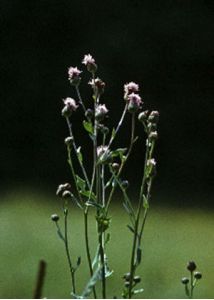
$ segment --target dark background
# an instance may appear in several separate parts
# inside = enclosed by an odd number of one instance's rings
[[[0,93],[1,128],[0,169],[1,192],[11,188],[29,185],[41,189],[46,189],[54,193],[56,185],[66,180],[69,175],[66,163],[66,153],[63,141],[67,133],[66,125],[61,116],[62,98],[76,96],[67,79],[67,68],[72,65],[84,69],[80,62],[85,54],[90,53],[94,56],[99,67],[99,75],[106,83],[106,91],[103,100],[111,111],[111,119],[106,123],[114,126],[123,109],[123,84],[130,81],[139,82],[146,108],[159,110],[161,115],[159,129],[159,137],[156,153],[158,164],[158,175],[155,185],[155,193],[163,195],[163,201],[181,205],[188,203],[199,205],[212,204],[213,168],[213,103],[214,81],[214,1],[166,0],[162,1],[148,0],[99,1],[67,0],[0,0],[0,9],[1,66],[0,75],[1,86]],[[135,151],[135,158],[130,164],[126,175],[131,174],[133,183],[143,156],[142,147],[138,146]],[[90,104],[90,91],[86,84],[90,75],[86,73],[81,88],[84,98]],[[118,143],[124,147],[129,137],[127,120]],[[82,128],[77,115],[74,119],[76,128]],[[78,139],[84,142],[81,132]]]

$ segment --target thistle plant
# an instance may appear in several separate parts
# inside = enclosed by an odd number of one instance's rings
[[[71,277],[71,295],[75,298],[88,298],[91,294],[95,298],[107,298],[108,277],[112,275],[112,271],[108,268],[106,250],[109,241],[111,217],[109,211],[114,198],[116,189],[120,190],[122,194],[122,204],[129,218],[127,228],[132,234],[132,244],[129,263],[127,267],[127,273],[123,275],[124,283],[119,294],[124,298],[131,298],[144,290],[136,287],[141,282],[140,269],[142,254],[142,240],[151,198],[151,191],[154,178],[156,174],[156,161],[154,157],[155,144],[158,137],[157,128],[159,117],[158,111],[142,110],[144,104],[139,93],[139,85],[134,82],[124,84],[123,110],[116,127],[111,129],[107,126],[105,121],[109,115],[108,105],[102,102],[102,98],[106,85],[97,75],[98,68],[94,58],[89,54],[84,56],[82,63],[86,68],[90,77],[88,82],[92,91],[90,107],[82,98],[80,88],[82,82],[80,69],[71,66],[68,70],[68,79],[76,94],[76,99],[69,97],[63,99],[62,115],[65,119],[68,129],[68,136],[64,139],[67,150],[68,163],[71,171],[71,182],[59,185],[56,193],[62,200],[64,225],[60,224],[59,216],[55,214],[51,217],[56,225],[58,234],[64,245]],[[71,201],[78,206],[83,215],[85,247],[89,273],[89,279],[83,291],[79,291],[75,273],[81,268],[81,257],[74,258],[71,250],[73,246],[68,239],[69,202]],[[128,192],[129,182],[122,177],[124,168],[132,153],[133,148],[138,140],[136,133],[136,122],[140,122],[142,126],[142,136],[146,135],[145,144],[145,158],[142,162],[142,177],[137,199],[132,199]],[[83,117],[82,127],[87,133],[90,140],[93,166],[91,172],[86,167],[82,149],[85,145],[79,146],[76,142],[76,130],[73,126],[72,119],[74,114],[78,114]],[[125,147],[115,148],[114,143],[126,118],[130,119],[130,141]],[[89,210],[93,210],[97,236],[97,253],[92,253],[90,245],[91,239],[89,232]],[[101,293],[97,288],[97,281],[101,281]]]

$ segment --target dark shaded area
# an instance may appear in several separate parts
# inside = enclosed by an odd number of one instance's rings
[[[140,83],[146,107],[159,110],[161,114],[160,129],[160,136],[156,153],[159,164],[155,190],[163,192],[173,200],[173,195],[181,194],[188,198],[196,196],[205,203],[209,202],[213,183],[213,125],[214,59],[213,49],[214,45],[214,2],[210,0],[199,1],[167,0],[163,1],[145,0],[103,1],[33,0],[1,0],[0,5],[1,66],[0,77],[1,83],[0,96],[1,117],[0,121],[1,127],[0,177],[2,190],[14,185],[31,184],[38,187],[54,189],[57,184],[67,179],[69,174],[66,162],[66,153],[63,141],[67,133],[66,125],[60,114],[62,98],[75,95],[67,80],[67,69],[70,65],[82,67],[80,63],[85,53],[90,53],[95,57],[99,67],[99,76],[106,82],[107,88],[103,99],[112,110],[112,115],[107,124],[115,124],[121,113],[123,105],[122,93],[123,84],[132,80]],[[135,151],[135,158],[129,166],[129,174],[133,174],[134,181],[139,168],[139,162],[143,156],[143,151],[139,145]],[[128,139],[127,126],[122,131],[120,143],[124,146]],[[88,100],[90,93],[82,84],[83,95]],[[74,121],[74,126],[79,124],[78,115]],[[86,84],[88,79],[87,74],[83,76]],[[85,137],[80,134],[79,140]]]

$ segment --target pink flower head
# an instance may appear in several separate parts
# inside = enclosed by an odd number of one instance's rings
[[[91,79],[93,80],[89,81],[89,85],[90,85],[95,89],[96,89],[99,94],[102,94],[104,92],[105,84],[100,78],[94,78],[96,79]]]
[[[100,157],[105,154],[108,150],[108,147],[106,146],[100,145],[102,146],[98,146],[97,149],[97,156]]]
[[[130,94],[129,94],[127,98],[128,104],[128,110],[130,113],[134,113],[140,109],[141,108],[141,104],[143,103],[140,96],[138,94],[132,93]]]
[[[75,111],[78,107],[78,105],[77,105],[75,100],[72,98],[68,97],[64,99],[63,100],[65,107],[67,107],[71,112]]]
[[[70,67],[69,66],[68,71],[69,80],[72,80],[78,77],[79,77],[79,76],[82,71],[81,71],[76,67]]]
[[[141,104],[143,103],[141,98],[138,94],[132,93],[128,95],[128,101],[136,105],[140,108]]]
[[[124,90],[125,94],[135,93],[139,91],[139,85],[134,82],[130,82],[124,85]]]
[[[91,64],[95,64],[95,61],[93,57],[89,54],[87,54],[86,56],[85,54],[83,61],[82,59],[82,63],[86,65],[86,66]]]
[[[95,112],[95,118],[100,121],[102,121],[105,117],[108,112],[108,109],[107,109],[105,104],[101,104],[97,106]]]

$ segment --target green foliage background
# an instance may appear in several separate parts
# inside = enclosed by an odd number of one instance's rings
[[[69,298],[70,287],[69,272],[62,242],[57,236],[54,223],[50,220],[50,215],[56,212],[60,214],[60,201],[55,198],[51,199],[37,194],[29,193],[12,194],[5,196],[0,206],[0,233],[1,237],[0,250],[1,263],[0,274],[0,298],[31,298],[35,284],[38,262],[42,257],[47,263],[47,271],[43,296],[49,298]],[[214,247],[213,243],[214,217],[213,212],[206,209],[191,209],[183,210],[164,207],[160,205],[161,199],[157,197],[151,209],[145,229],[143,262],[140,268],[142,275],[142,286],[145,292],[138,297],[149,298],[185,298],[184,288],[180,281],[181,277],[189,275],[185,265],[189,260],[194,259],[203,276],[195,290],[195,298],[213,298]],[[114,270],[113,276],[109,279],[108,297],[112,298],[116,294],[119,298],[123,282],[122,276],[127,270],[130,257],[130,248],[132,235],[126,227],[128,220],[118,197],[117,202],[111,209],[112,222],[110,231],[112,239],[107,247],[107,252],[109,260],[109,267]],[[69,223],[72,254],[76,257],[82,255],[82,264],[78,272],[79,293],[86,283],[88,272],[84,247],[82,215],[71,205],[69,215]],[[91,246],[95,252],[95,228],[93,216],[91,222]]]

